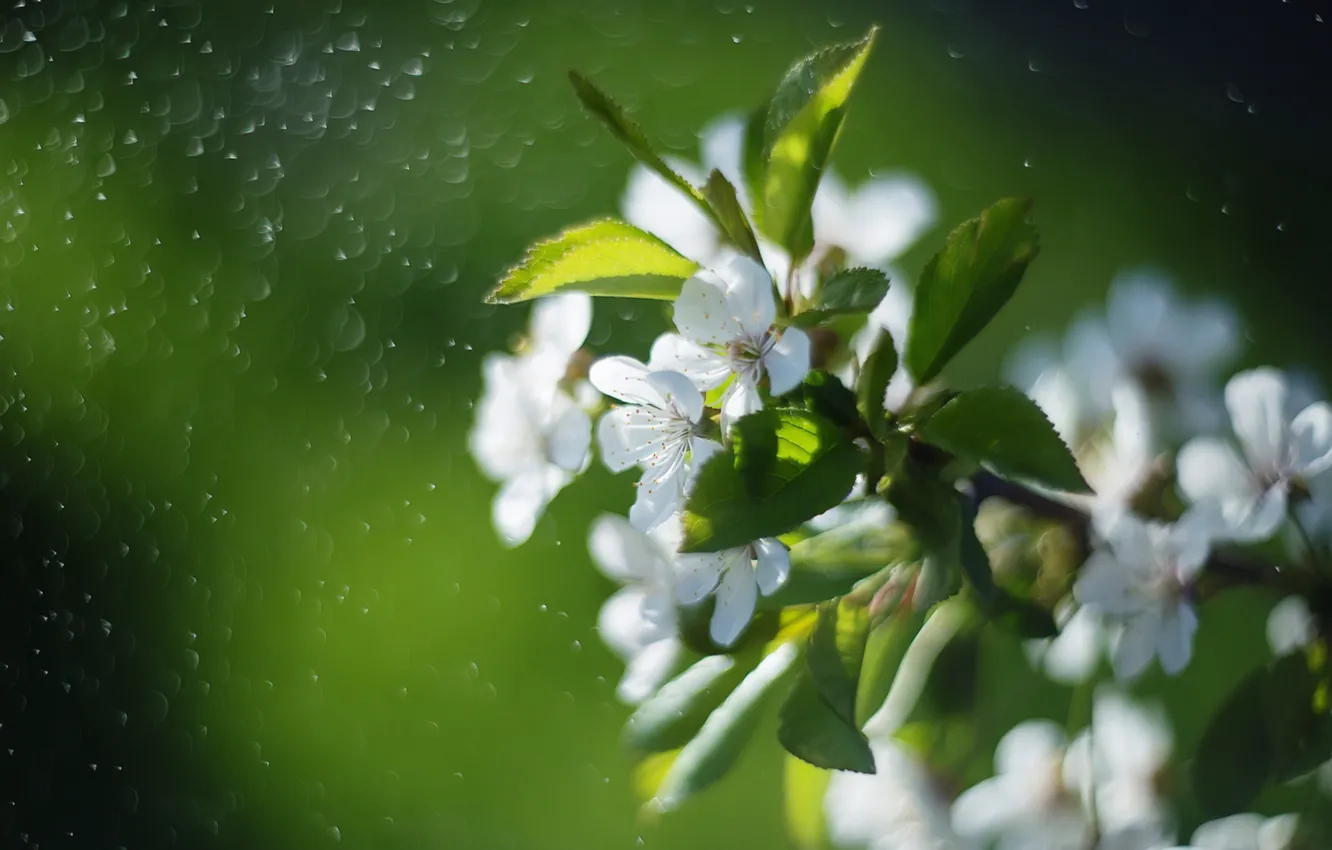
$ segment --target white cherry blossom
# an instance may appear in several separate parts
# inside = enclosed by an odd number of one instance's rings
[[[1001,739],[995,752],[995,775],[964,791],[952,805],[952,820],[957,833],[975,839],[993,841],[997,850],[1081,850],[1088,846],[1093,831],[1082,801],[1083,792],[1077,776],[1066,770],[1067,743],[1063,730],[1048,720],[1030,720],[1015,726]]]
[[[1199,826],[1192,836],[1191,847],[1197,850],[1286,850],[1291,847],[1299,824],[1297,815],[1289,814],[1269,818],[1258,814],[1242,813],[1207,822]]]
[[[585,340],[591,318],[590,297],[575,293],[549,298],[534,305],[529,336],[523,354],[489,354],[483,362],[483,391],[476,404],[473,427],[469,435],[469,448],[483,474],[502,485],[492,504],[492,521],[504,545],[517,545],[527,540],[550,501],[588,463],[591,423],[587,413],[561,385],[569,360]]]
[[[676,599],[681,605],[696,605],[710,595],[715,596],[715,606],[710,622],[710,637],[717,644],[724,647],[732,645],[743,633],[753,616],[759,595],[769,596],[784,584],[790,571],[790,555],[785,545],[775,538],[762,538],[748,545],[713,553],[683,554],[678,556]]]
[[[653,368],[681,372],[702,389],[714,389],[729,381],[721,400],[722,428],[726,431],[735,420],[764,406],[758,387],[766,375],[771,393],[779,396],[797,387],[810,369],[810,341],[803,331],[795,328],[780,329],[774,328],[775,312],[771,279],[763,268],[747,257],[733,256],[715,271],[702,270],[685,282],[674,307],[674,320],[679,333],[662,335],[653,346],[651,360]]]
[[[1098,824],[1104,836],[1120,835],[1144,846],[1166,846],[1173,841],[1166,835],[1172,832],[1169,813],[1158,789],[1158,778],[1167,765],[1173,748],[1173,734],[1161,709],[1135,703],[1115,688],[1099,688],[1095,695],[1090,732],[1089,767]]]
[[[603,574],[624,586],[603,603],[598,620],[598,631],[609,648],[626,661],[626,670],[617,687],[617,695],[626,703],[637,704],[653,694],[669,678],[681,656],[682,650],[674,598],[675,553],[678,546],[679,522],[665,522],[649,533],[642,532],[622,517],[606,514],[595,519],[589,531],[588,547],[594,561]]]
[[[1030,662],[1053,680],[1068,685],[1076,685],[1087,681],[1095,672],[1104,653],[1107,640],[1106,631],[1101,619],[1090,609],[1078,606],[1072,598],[1066,598],[1055,607],[1055,619],[1060,628],[1059,634],[1053,638],[1028,640],[1024,642],[1024,649]]]
[[[1236,374],[1225,386],[1225,400],[1238,446],[1217,437],[1198,437],[1184,446],[1177,459],[1179,486],[1193,503],[1212,503],[1218,507],[1230,538],[1243,541],[1268,539],[1284,522],[1292,490],[1307,488],[1308,481],[1332,466],[1332,406],[1319,401],[1297,410],[1292,402],[1288,381],[1278,369],[1262,368]]]
[[[970,850],[978,845],[959,836],[952,827],[948,805],[933,786],[925,768],[899,744],[888,739],[871,742],[876,771],[873,775],[839,771],[832,774],[824,799],[824,810],[829,837],[840,847],[865,848],[869,850]]]
[[[1077,318],[1059,342],[1038,338],[1016,350],[1006,369],[1007,378],[1039,402],[1065,441],[1076,449],[1114,413],[1116,388],[1131,384],[1145,395],[1157,428],[1172,435],[1213,428],[1220,420],[1214,389],[1221,370],[1238,355],[1242,335],[1237,317],[1229,307],[1217,301],[1186,301],[1178,297],[1166,276],[1151,270],[1132,270],[1119,274],[1111,284],[1104,313],[1089,310]]]
[[[678,372],[655,370],[630,357],[614,356],[595,361],[589,372],[589,380],[601,392],[626,403],[605,413],[596,430],[604,464],[616,473],[637,465],[644,470],[629,518],[639,529],[649,530],[677,511],[682,504],[691,469],[697,469],[721,446],[693,433],[704,412],[703,396],[689,379]]]
[[[1145,521],[1123,510],[1097,515],[1095,525],[1100,539],[1073,586],[1076,601],[1113,624],[1111,657],[1116,674],[1121,678],[1134,678],[1146,669],[1153,657],[1159,657],[1162,668],[1171,675],[1179,673],[1189,662],[1197,619],[1192,603],[1192,587],[1209,554],[1217,520],[1208,510],[1192,510],[1173,526]]]
[[[1317,622],[1306,600],[1300,596],[1295,595],[1286,597],[1277,603],[1269,613],[1266,625],[1266,633],[1269,645],[1275,655],[1282,656],[1294,653],[1302,649],[1317,638]]]

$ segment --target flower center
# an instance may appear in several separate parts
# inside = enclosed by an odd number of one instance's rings
[[[1172,377],[1160,362],[1153,358],[1145,358],[1135,363],[1131,371],[1133,375],[1149,395],[1159,398],[1174,396],[1174,383]]]

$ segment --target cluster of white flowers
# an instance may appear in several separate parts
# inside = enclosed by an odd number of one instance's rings
[[[994,775],[961,792],[949,806],[924,764],[902,745],[892,741],[875,742],[876,775],[835,772],[825,795],[824,806],[830,835],[838,846],[886,850],[1250,850],[1287,850],[1296,832],[1297,820],[1293,814],[1270,818],[1247,813],[1205,823],[1194,832],[1187,848],[1177,846],[1177,826],[1166,795],[1174,734],[1160,710],[1136,704],[1118,690],[1103,688],[1096,693],[1090,724],[1069,741],[1062,726],[1040,719],[1021,722],[1001,738],[994,755]]]
[[[1236,316],[1219,302],[1187,303],[1160,274],[1139,271],[1119,277],[1112,283],[1105,314],[1083,314],[1059,346],[1040,339],[1020,347],[1007,372],[1046,412],[1076,456],[1095,494],[1081,502],[1091,512],[1094,547],[1063,610],[1065,628],[1053,643],[1032,646],[1032,653],[1058,681],[1077,682],[1090,678],[1105,648],[1119,678],[1134,679],[1156,659],[1168,674],[1179,674],[1189,663],[1197,620],[1193,589],[1216,545],[1264,542],[1285,529],[1301,531],[1284,536],[1292,563],[1312,558],[1300,533],[1328,537],[1332,492],[1332,406],[1314,399],[1305,383],[1268,367],[1238,372],[1219,390],[1221,374],[1239,356],[1242,333]],[[1173,524],[1152,521],[1136,515],[1133,504],[1154,479],[1172,476],[1188,508]],[[1299,600],[1293,599],[1273,612],[1273,649],[1283,653],[1309,638],[1309,615]]]
[[[934,221],[934,200],[922,184],[907,176],[875,177],[853,192],[833,173],[825,174],[814,203],[815,250],[797,269],[780,247],[761,241],[764,266],[725,247],[711,221],[654,171],[635,166],[623,200],[625,218],[704,266],[683,287],[672,308],[675,330],[654,341],[646,363],[618,354],[594,360],[581,378],[574,356],[586,340],[591,314],[590,298],[578,294],[538,301],[529,335],[518,355],[490,354],[469,446],[484,474],[501,483],[491,515],[502,540],[511,546],[524,542],[554,495],[588,465],[593,416],[611,400],[594,429],[600,457],[610,471],[642,470],[628,519],[607,515],[593,523],[588,550],[604,574],[624,586],[603,606],[598,628],[605,643],[627,663],[617,694],[632,704],[652,695],[677,667],[683,651],[676,607],[700,605],[711,596],[710,639],[721,648],[735,644],[753,617],[759,597],[781,588],[791,567],[786,546],[771,537],[713,554],[680,554],[680,512],[695,474],[722,446],[734,421],[763,407],[763,391],[775,398],[796,389],[810,370],[810,339],[801,329],[776,327],[777,299],[810,297],[819,264],[833,249],[843,251],[849,263],[884,268]],[[739,118],[725,118],[702,132],[703,170],[683,160],[671,163],[682,175],[697,181],[715,167],[739,185],[742,126]],[[899,286],[890,291],[855,344],[863,357],[878,325],[904,340],[910,306],[909,290]],[[904,399],[910,383],[903,371],[888,388],[887,402]],[[719,427],[704,412],[715,408]]]
[[[591,361],[580,355],[592,316],[588,297],[564,294],[536,304],[529,334],[517,355],[489,355],[470,445],[482,471],[501,485],[492,506],[495,529],[510,546],[526,541],[552,498],[590,463],[592,435],[608,470],[641,472],[628,518],[607,514],[594,521],[587,543],[595,564],[621,587],[603,606],[597,626],[604,641],[627,664],[617,695],[631,705],[647,700],[679,669],[686,654],[679,612],[711,601],[709,637],[718,648],[735,646],[753,618],[759,599],[782,587],[792,566],[785,545],[770,537],[714,554],[681,554],[682,512],[698,470],[727,445],[734,422],[800,385],[811,368],[811,340],[802,330],[777,323],[780,302],[799,307],[814,297],[821,262],[845,262],[889,271],[894,286],[854,339],[843,379],[850,385],[880,327],[904,350],[912,307],[910,288],[891,264],[935,219],[934,197],[913,177],[877,177],[853,192],[834,173],[825,173],[813,205],[815,250],[797,267],[781,249],[760,239],[761,264],[726,247],[709,220],[654,171],[636,165],[623,200],[625,218],[701,264],[673,304],[674,329],[653,342],[647,362],[616,354]],[[1006,375],[1042,408],[1070,448],[1093,492],[1088,496],[1048,493],[1087,513],[1091,548],[1068,597],[1055,610],[1061,633],[1026,645],[1032,662],[1060,683],[1089,683],[1107,657],[1116,678],[1132,681],[1155,663],[1172,677],[1188,667],[1198,626],[1197,589],[1218,549],[1266,543],[1300,569],[1325,556],[1332,526],[1332,406],[1316,400],[1305,382],[1264,367],[1224,376],[1240,355],[1241,325],[1225,304],[1183,300],[1160,274],[1139,270],[1113,281],[1105,310],[1080,315],[1062,341],[1028,340],[1011,359]],[[847,847],[1153,850],[1175,846],[1178,831],[1160,783],[1174,743],[1163,716],[1105,688],[1097,691],[1090,725],[1068,740],[1064,728],[1045,720],[1024,721],[1003,737],[994,756],[995,774],[952,799],[935,784],[927,766],[896,740],[873,741],[877,775],[835,773],[825,799],[831,839]],[[1241,815],[1203,825],[1191,838],[1197,850],[1280,850],[1294,835],[1294,819]],[[739,187],[741,121],[727,117],[702,133],[703,169],[685,161],[670,164],[692,183],[717,168]],[[1312,615],[1298,596],[1275,607],[1267,631],[1275,656],[1297,651],[1315,636]],[[889,505],[844,505],[810,521],[817,528],[893,520]],[[883,398],[886,410],[899,410],[914,388],[901,367]]]

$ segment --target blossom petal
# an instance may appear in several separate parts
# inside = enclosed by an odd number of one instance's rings
[[[1198,623],[1197,617],[1191,605],[1180,603],[1167,612],[1161,621],[1160,630],[1157,635],[1157,652],[1163,670],[1170,675],[1176,675],[1186,667],[1191,657],[1192,651],[1193,639]]]
[[[641,586],[630,585],[611,595],[602,606],[598,616],[598,632],[604,642],[616,655],[627,659],[641,651],[643,647],[672,634],[674,623],[673,610],[668,609],[669,613],[660,610],[659,595],[651,593]]]
[[[698,388],[683,374],[673,371],[657,371],[648,374],[644,380],[659,394],[665,403],[663,407],[669,412],[677,414],[691,423],[697,423],[701,417],[704,409],[704,398]]]
[[[601,358],[590,366],[588,378],[594,387],[604,394],[628,403],[656,407],[664,407],[664,399],[644,381],[650,371],[646,365],[630,357],[617,355]]]
[[[1134,679],[1145,670],[1155,654],[1157,634],[1160,628],[1160,619],[1157,615],[1147,612],[1128,620],[1117,634],[1112,653],[1112,664],[1117,677],[1121,679]]]
[[[1085,682],[1095,671],[1100,658],[1103,641],[1103,630],[1099,621],[1089,608],[1079,608],[1063,626],[1058,636],[1053,639],[1044,655],[1043,664],[1046,674],[1055,681],[1070,685]]]
[[[721,424],[723,432],[728,432],[733,423],[747,414],[763,409],[762,399],[756,387],[751,383],[737,376],[736,380],[727,390],[723,396],[721,412]]]
[[[717,273],[727,282],[726,301],[733,317],[738,323],[742,334],[752,339],[760,338],[769,331],[775,319],[775,305],[771,278],[765,268],[746,255],[734,255]]]
[[[1231,418],[1233,428],[1251,465],[1258,470],[1280,471],[1286,460],[1286,447],[1288,428],[1287,409],[1288,383],[1278,369],[1260,368],[1239,373],[1230,379],[1225,388],[1225,403]]]
[[[1183,494],[1192,503],[1208,500],[1253,500],[1258,494],[1252,475],[1234,446],[1222,439],[1211,437],[1200,437],[1189,441],[1180,451],[1176,460],[1178,483]]]
[[[789,552],[785,545],[775,538],[762,538],[754,542],[757,563],[756,576],[758,589],[763,596],[770,595],[784,584],[789,574],[791,565]]]
[[[710,637],[720,646],[731,646],[745,630],[753,616],[757,600],[757,585],[754,570],[750,564],[747,551],[742,551],[729,557],[716,590],[716,604],[710,624]]]
[[[718,249],[718,234],[715,226],[690,199],[654,171],[640,164],[635,164],[630,172],[626,188],[621,200],[621,209],[627,221],[659,237],[685,256],[702,259],[711,257]],[[687,180],[696,185],[707,176],[690,163],[667,159],[673,169]]]
[[[1051,721],[1041,720],[1033,720],[1020,723],[1003,736],[996,748],[994,758],[996,774],[1010,774],[1029,778],[1048,768],[1051,762],[1061,758],[1066,741],[1064,731]]]
[[[1005,832],[1022,815],[1025,803],[1013,777],[997,776],[980,782],[960,794],[952,805],[952,826],[959,835],[974,837],[994,835]]]
[[[566,474],[553,466],[524,473],[504,483],[492,502],[492,522],[503,544],[510,546],[520,545],[529,538],[538,520],[554,496],[568,479]]]
[[[802,382],[810,369],[810,339],[801,329],[789,328],[784,331],[771,348],[762,358],[762,364],[768,375],[772,395],[782,395],[791,391]]]
[[[691,437],[691,455],[690,460],[692,473],[697,473],[708,460],[723,450],[722,445],[716,441],[699,437]]]
[[[662,432],[671,422],[658,411],[646,407],[632,406],[615,407],[602,416],[597,429],[597,436],[604,464],[613,472],[619,472],[634,466],[647,464],[656,457],[668,463],[669,457],[662,458]]]
[[[1304,597],[1293,595],[1284,598],[1273,607],[1267,619],[1266,632],[1269,645],[1276,656],[1283,656],[1298,651],[1312,641],[1316,636],[1316,622]]]
[[[1167,326],[1176,309],[1173,286],[1157,272],[1150,270],[1139,270],[1122,274],[1115,279],[1107,296],[1106,319],[1108,330],[1116,350],[1127,359],[1132,360],[1157,350],[1163,341]]]
[[[564,408],[551,425],[547,439],[547,448],[550,459],[554,464],[571,473],[576,473],[582,470],[586,463],[591,440],[591,422],[587,413],[565,398],[563,400]]]
[[[677,565],[675,589],[677,602],[683,605],[693,605],[698,603],[716,588],[720,580],[725,561],[725,553],[681,554],[677,560]]]
[[[1257,501],[1248,506],[1248,510],[1233,517],[1227,516],[1227,521],[1231,526],[1227,536],[1238,542],[1255,542],[1269,539],[1280,527],[1286,519],[1288,496],[1286,486],[1281,483],[1267,489]]]
[[[538,300],[532,309],[530,341],[535,351],[563,355],[565,359],[583,345],[589,332],[592,315],[592,298],[585,293],[568,291]]]
[[[679,639],[671,637],[659,640],[645,646],[628,660],[625,672],[617,686],[617,695],[620,700],[631,705],[639,704],[657,692],[670,677],[683,652],[683,647]]]
[[[1292,472],[1304,476],[1313,476],[1332,467],[1332,406],[1324,402],[1318,402],[1307,407],[1294,418],[1290,426]]]
[[[700,345],[723,345],[740,337],[742,332],[739,322],[732,316],[725,289],[725,284],[710,270],[702,270],[684,282],[681,292],[674,304],[674,322],[681,335],[690,341]]]
[[[678,511],[683,503],[687,470],[682,450],[672,452],[667,462],[648,466],[638,484],[636,499],[629,513],[630,522],[642,530],[650,530],[662,523]]]
[[[656,541],[630,523],[626,518],[612,514],[602,514],[594,520],[589,531],[588,548],[594,563],[605,576],[621,583],[652,581],[662,575],[669,575],[671,567],[669,556]]]
[[[668,333],[659,336],[652,346],[649,362],[650,369],[657,371],[672,371],[682,373],[700,389],[711,389],[722,385],[731,373],[730,363],[723,355],[689,341],[679,334]]]

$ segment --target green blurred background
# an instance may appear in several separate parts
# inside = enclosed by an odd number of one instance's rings
[[[620,668],[595,635],[596,610],[612,588],[589,566],[583,538],[593,515],[627,508],[632,485],[597,468],[559,497],[526,546],[506,552],[488,527],[491,494],[464,450],[482,354],[509,344],[527,311],[483,306],[479,297],[532,238],[616,208],[630,160],[575,104],[564,71],[577,66],[624,100],[666,149],[691,157],[697,130],[717,114],[758,104],[790,62],[813,47],[884,26],[837,153],[838,170],[855,184],[873,170],[910,169],[938,193],[942,222],[902,264],[916,270],[950,225],[1004,194],[1034,195],[1045,250],[1019,295],[951,373],[960,384],[996,377],[1001,354],[1030,331],[1058,329],[1125,265],[1159,264],[1191,292],[1225,292],[1246,315],[1253,359],[1326,371],[1329,95],[1320,88],[1332,54],[1320,4],[1056,2],[517,2],[486,0],[23,3],[0,14],[0,625],[0,756],[5,846],[115,846],[564,848],[782,846],[780,752],[769,733],[746,755],[738,773],[680,813],[653,822],[639,817],[617,735],[628,712],[613,699]],[[1165,688],[1176,704],[1208,704],[1265,654],[1260,615],[1246,609],[1185,677]],[[597,350],[642,353],[666,320],[655,305],[600,303],[589,342]],[[1016,711],[997,706],[988,722],[1000,731]]]

